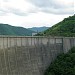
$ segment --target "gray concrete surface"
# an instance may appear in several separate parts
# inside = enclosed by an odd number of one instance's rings
[[[55,59],[58,54],[59,56],[59,54],[64,52],[64,53],[68,52],[68,51],[71,47],[75,46],[75,39],[74,37],[70,38],[64,37],[42,37],[44,36],[38,37],[21,37],[17,36],[19,37],[13,36],[0,36],[0,75],[43,75],[44,71],[47,69],[51,62]]]

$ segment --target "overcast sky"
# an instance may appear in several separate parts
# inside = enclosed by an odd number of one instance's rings
[[[75,10],[74,6],[75,2],[74,2],[75,0],[0,0],[0,23],[11,24],[9,25],[17,26],[21,26],[26,28],[35,27],[47,26],[50,27],[55,24],[61,21],[65,18],[74,14]]]

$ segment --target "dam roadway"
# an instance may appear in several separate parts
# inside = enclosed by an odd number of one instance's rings
[[[75,37],[49,37],[45,36],[47,37],[42,36],[38,37],[40,36],[0,36],[0,75],[43,75],[45,71],[53,60],[57,57],[56,56],[62,53],[64,53],[68,52],[68,51],[71,47],[75,46]]]

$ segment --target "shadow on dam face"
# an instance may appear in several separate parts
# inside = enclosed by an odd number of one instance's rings
[[[10,38],[0,38],[1,43],[0,44],[0,75],[43,75],[44,72],[50,64],[52,60],[53,61],[56,57],[57,55],[63,52],[63,50],[62,39],[58,38],[60,39],[53,38],[55,39],[43,38],[12,38],[8,37]]]

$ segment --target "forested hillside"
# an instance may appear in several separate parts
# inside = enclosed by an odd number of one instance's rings
[[[56,60],[52,63],[51,64],[47,70],[46,71],[44,75],[75,75],[75,47],[73,47],[68,53],[59,55]]]
[[[43,32],[38,34],[38,35],[42,35],[49,36],[49,35],[54,36],[75,36],[75,15],[71,16],[68,16],[70,17],[66,18],[62,21],[54,25],[50,28]]]
[[[34,31],[32,31],[22,27],[17,27],[6,24],[0,24],[0,35],[8,35],[21,36],[31,36]]]

